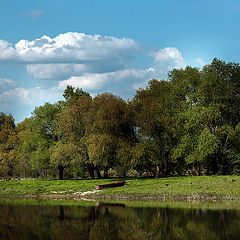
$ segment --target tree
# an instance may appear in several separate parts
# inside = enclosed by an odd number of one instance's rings
[[[89,159],[86,143],[86,137],[88,133],[89,126],[91,125],[91,118],[89,117],[89,113],[91,108],[92,102],[91,96],[87,94],[75,98],[69,99],[68,103],[65,109],[59,114],[59,118],[57,122],[57,132],[61,139],[66,143],[72,144],[78,147],[79,151],[79,157],[73,162],[75,165],[82,166],[86,167],[88,170],[90,178],[94,178],[94,168],[93,164]]]
[[[82,90],[83,89],[76,88],[76,90],[73,86],[67,85],[66,90],[65,88],[64,93],[63,95],[66,100],[74,99],[78,99],[83,96],[89,97],[90,99],[90,95],[89,93]]]
[[[42,175],[46,175],[47,170],[50,169],[50,153],[49,149],[60,139],[56,131],[56,125],[58,114],[62,111],[63,107],[62,103],[54,103],[56,104],[45,103],[44,105],[36,108],[35,109],[28,123],[28,129],[25,133],[22,139],[22,150],[24,153],[29,155],[29,161],[31,164],[32,169],[36,171],[36,176]]]
[[[176,159],[180,159],[184,158],[186,164],[197,171],[198,175],[202,175],[203,167],[206,167],[210,158],[218,152],[220,141],[214,133],[215,124],[219,119],[220,113],[213,108],[207,107],[194,106],[194,107],[187,110],[179,115],[180,119],[184,122],[181,132],[181,136],[179,140],[179,143],[174,150],[173,154]]]
[[[139,147],[144,149],[144,151],[136,151],[141,152],[141,156],[145,156],[149,161],[148,165],[152,170],[148,169],[155,176],[167,176],[172,172],[171,153],[172,149],[175,143],[175,125],[173,120],[173,116],[175,109],[175,103],[173,100],[173,90],[170,82],[162,81],[152,80],[146,89],[140,89],[137,93],[133,100],[136,117],[136,128],[138,137]]]
[[[133,153],[133,144],[126,141],[120,141],[119,143],[118,141],[118,146],[116,152],[116,161],[115,166],[114,166],[119,177],[126,177],[127,171],[128,171],[134,166]]]
[[[30,133],[29,122],[30,124],[31,119],[27,118],[26,119],[19,123],[16,127],[16,131],[18,136],[18,140],[16,148],[18,157],[18,161],[20,166],[20,170],[21,174],[24,178],[33,176],[32,172],[33,168],[30,159],[31,154],[33,150],[33,148],[32,148],[34,144],[37,139],[33,139],[31,134]]]
[[[93,100],[93,105],[91,109],[91,115],[92,121],[87,138],[89,155],[90,159],[94,163],[97,168],[101,167],[104,171],[104,177],[108,177],[108,169],[116,166],[117,158],[117,152],[124,142],[127,144],[133,143],[135,140],[135,136],[132,113],[128,103],[119,97],[113,95],[111,94],[105,93],[96,96]]]
[[[197,165],[198,171],[200,175],[204,166],[206,169],[206,173],[221,174],[231,173],[236,163],[237,156],[236,150],[236,146],[233,141],[238,134],[235,127],[239,124],[240,116],[240,109],[239,105],[240,101],[240,68],[239,64],[229,63],[214,59],[211,64],[205,66],[202,70],[192,69],[188,67],[184,70],[174,70],[171,75],[170,81],[179,88],[179,94],[184,93],[186,105],[185,110],[177,115],[178,119],[178,126],[182,122],[182,128],[179,132],[179,143],[174,152],[175,159],[185,159],[186,163]],[[190,91],[183,91],[185,84],[182,83],[191,83]],[[188,74],[190,70],[195,73],[192,75]]]
[[[7,115],[3,113],[0,113],[0,158],[1,170],[1,174],[8,177],[13,177],[14,173],[14,169],[16,169],[16,151],[15,147],[17,139],[17,135],[15,129],[14,119],[13,119],[12,115]]]
[[[61,180],[63,180],[64,176],[64,169],[69,167],[72,163],[72,161],[76,160],[79,156],[79,150],[77,146],[71,143],[58,142],[56,145],[52,146],[50,150],[51,154],[51,161],[52,165],[58,168],[59,178]]]
[[[47,177],[53,166],[58,169],[59,178],[63,179],[64,171],[69,165],[77,173],[80,168],[87,172],[90,178],[106,176],[107,178],[109,169],[115,169],[119,176],[125,176],[130,169],[135,168],[141,175],[145,174],[157,177],[163,177],[190,173],[195,174],[226,174],[239,173],[240,169],[240,65],[236,63],[226,63],[215,58],[211,64],[205,66],[201,69],[190,67],[183,69],[175,69],[170,72],[167,80],[151,80],[145,89],[139,89],[132,100],[128,101],[109,93],[100,94],[92,98],[88,92],[68,85],[64,92],[65,101],[52,104],[46,103],[42,106],[37,107],[30,118],[15,126],[13,116],[0,113],[0,175],[8,177],[24,175],[25,176],[42,176]]]

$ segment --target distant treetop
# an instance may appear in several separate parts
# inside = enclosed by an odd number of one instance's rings
[[[65,88],[64,93],[63,95],[66,100],[68,100],[74,98],[76,99],[81,97],[84,96],[91,97],[89,93],[82,90],[82,88],[76,88],[76,90],[73,86],[67,85],[66,90]]]

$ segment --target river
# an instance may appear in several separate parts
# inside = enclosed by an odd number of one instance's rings
[[[91,206],[72,205],[64,206],[64,204],[35,204],[13,204],[9,201],[4,203],[0,203],[0,240],[49,240],[73,240],[77,239],[86,240],[106,240],[110,239],[117,240],[156,240],[215,240],[225,239],[240,240],[240,210],[213,210],[201,208],[191,209],[184,208],[158,207],[129,207],[124,204],[110,203],[104,203],[100,202],[89,204]]]

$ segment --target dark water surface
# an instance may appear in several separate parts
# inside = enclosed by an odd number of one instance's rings
[[[22,205],[0,204],[0,240],[23,240],[36,240],[40,239],[45,240],[51,239],[56,240],[69,240],[78,239],[105,240],[112,239],[116,240],[120,239],[127,240],[143,240],[147,239],[158,240],[173,240],[177,239],[182,240],[196,240],[200,239],[207,240],[231,239],[240,240],[240,210],[215,210],[193,209],[155,208],[127,207],[123,204],[116,205],[98,204],[95,206],[74,206]]]

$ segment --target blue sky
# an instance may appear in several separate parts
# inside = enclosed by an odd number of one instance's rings
[[[82,88],[94,95],[107,91],[126,98],[131,98],[139,87],[144,87],[151,78],[166,78],[167,72],[173,68],[182,68],[188,65],[199,67],[210,62],[215,57],[228,61],[240,62],[239,48],[240,32],[238,28],[240,21],[240,0],[204,0],[200,1],[192,0],[120,0],[40,0],[1,0],[0,14],[0,111],[13,114],[17,122],[29,117],[34,108],[46,102],[54,102],[61,99],[62,93],[67,84]]]

